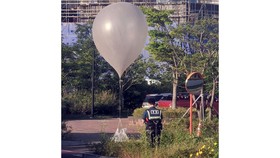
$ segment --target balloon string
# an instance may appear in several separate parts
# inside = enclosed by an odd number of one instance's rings
[[[121,118],[117,118],[119,119],[118,125],[118,129],[121,129],[122,127],[122,125]]]
[[[120,77],[119,82],[119,118],[121,118],[121,114],[122,102],[122,95],[123,91],[122,86],[122,81]]]

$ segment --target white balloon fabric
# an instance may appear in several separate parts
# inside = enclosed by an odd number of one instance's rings
[[[92,31],[93,35],[93,39],[97,48],[100,53],[104,58],[117,72],[120,78],[125,70],[135,61],[141,52],[144,47],[148,32],[148,29],[145,17],[141,10],[136,6],[130,3],[122,2],[114,3],[102,9],[98,14],[95,19],[93,23],[93,27]]]

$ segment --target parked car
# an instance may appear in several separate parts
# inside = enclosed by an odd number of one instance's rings
[[[170,95],[172,94],[170,93],[161,93],[157,94],[147,94],[142,104],[142,107],[145,108],[149,108],[148,103],[148,99],[150,98],[154,98],[156,102],[156,105],[158,105],[158,101],[163,97]]]

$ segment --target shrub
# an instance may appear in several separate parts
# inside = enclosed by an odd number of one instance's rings
[[[62,107],[64,112],[62,113],[71,114],[87,114],[91,112],[92,95],[90,92],[86,91],[76,91],[64,95],[62,99]]]
[[[142,118],[142,116],[144,112],[146,109],[144,108],[136,108],[133,112],[132,114],[134,118],[138,118],[136,119]]]
[[[174,109],[169,108],[165,109],[161,109],[163,113],[164,118],[178,118],[182,117],[185,113],[186,112],[186,108],[180,108],[182,107]]]
[[[219,153],[218,150],[218,143],[216,142],[212,143],[207,143],[203,145],[194,152],[189,154],[189,157],[198,158],[218,158]]]
[[[118,104],[118,99],[117,101],[116,95],[109,90],[107,91],[102,91],[98,93],[95,94],[95,104],[98,105],[114,105]]]
[[[115,94],[110,91],[101,91],[95,95],[95,110],[96,110],[98,114],[106,115],[107,114],[113,114],[117,112],[117,109],[118,101]]]
[[[217,134],[219,131],[219,119],[217,117],[213,117],[212,120],[210,120],[204,121],[202,127],[203,125],[202,132],[205,137],[212,137],[210,136],[218,137],[218,134]],[[217,139],[219,138],[214,138]]]
[[[163,117],[166,119],[179,118],[181,118],[186,112],[187,111],[186,108],[180,108],[182,107],[174,109],[168,108],[158,108],[162,110]],[[134,114],[132,114],[134,118],[142,118],[143,112],[147,109],[143,108],[136,108],[133,113]],[[197,109],[193,108],[193,112],[194,116],[196,113],[194,113],[195,112],[197,111],[195,110]]]
[[[64,95],[62,99],[62,113],[65,114],[78,114],[87,115],[91,113],[92,103],[92,93],[88,91],[75,91]],[[104,115],[107,114],[111,114],[115,113],[117,108],[118,102],[116,98],[115,94],[110,91],[102,91],[100,92],[95,94],[95,100],[94,98],[95,104],[95,108],[94,106],[95,113]]]

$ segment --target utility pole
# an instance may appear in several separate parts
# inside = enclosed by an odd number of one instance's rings
[[[94,78],[95,74],[95,60],[94,62],[95,56],[95,51],[94,49],[92,56],[92,74],[91,78],[92,86],[91,90],[92,92],[92,101],[91,114],[91,118],[94,118],[94,97],[95,83],[95,76]]]
[[[190,0],[187,0],[189,1],[185,4],[188,4],[187,11],[187,22],[190,22],[190,12],[191,8],[190,4],[191,6]]]

